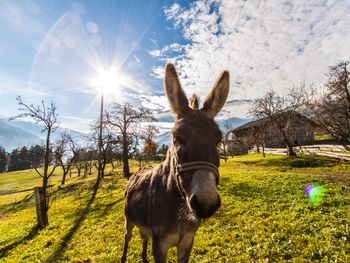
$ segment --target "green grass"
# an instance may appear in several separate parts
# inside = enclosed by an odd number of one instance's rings
[[[328,152],[333,153],[346,154],[350,155],[350,152],[349,151],[335,150],[319,150],[322,152]]]
[[[257,154],[231,158],[226,162],[222,161],[220,169],[221,177],[219,189],[223,205],[213,217],[205,221],[197,233],[190,262],[284,262],[350,262],[350,164],[336,163],[330,159],[323,157],[308,156],[293,158],[269,154],[266,159]],[[52,178],[52,182],[49,216],[50,224],[45,230],[38,230],[34,228],[36,221],[32,192],[23,192],[0,196],[0,262],[34,262],[38,261],[65,262],[117,262],[122,254],[124,227],[123,205],[126,181],[118,170],[116,175],[106,177],[97,193],[93,191],[95,175],[82,179],[77,177],[69,178],[67,187],[58,190],[59,173]],[[23,190],[34,186],[40,182],[32,171],[0,174],[1,190]],[[326,189],[324,200],[317,208],[309,203],[304,191],[306,184],[321,185]],[[130,244],[127,262],[141,262],[141,240],[136,229]],[[175,249],[169,255],[169,262],[175,262]],[[137,169],[135,162],[132,168]],[[149,259],[152,254],[149,248]]]
[[[334,139],[334,137],[332,135],[328,134],[316,134],[314,139],[316,140],[314,141],[318,141],[329,140]]]

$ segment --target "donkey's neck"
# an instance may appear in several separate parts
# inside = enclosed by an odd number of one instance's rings
[[[167,184],[168,188],[174,188],[176,185],[175,170],[174,161],[176,157],[175,155],[174,157],[173,145],[171,145],[168,150],[167,153],[166,158],[162,163],[163,175],[167,177]]]

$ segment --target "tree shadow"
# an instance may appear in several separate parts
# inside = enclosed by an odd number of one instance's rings
[[[27,208],[33,204],[34,202],[34,195],[35,194],[31,193],[27,195],[22,199],[16,202],[8,204],[0,205],[0,212],[1,210],[3,214],[7,214],[8,215],[22,210]]]
[[[80,227],[83,222],[87,217],[91,209],[91,206],[95,199],[98,189],[98,187],[94,187],[94,189],[93,193],[88,202],[85,208],[82,209],[80,214],[81,214],[75,221],[73,226],[69,231],[63,238],[59,245],[59,247],[55,250],[51,256],[47,258],[44,262],[58,262],[67,248],[68,244],[76,232]]]
[[[95,216],[101,219],[106,218],[111,212],[114,206],[126,199],[123,197],[115,201],[107,204],[101,205],[96,209],[98,210],[93,212],[95,212]]]
[[[264,196],[266,191],[267,190],[261,187],[258,187],[255,185],[250,184],[246,182],[240,182],[233,184],[228,184],[229,180],[225,178],[222,178],[222,183],[226,185],[224,188],[220,189],[220,192],[230,196],[234,196],[239,198],[243,200],[246,199],[255,198],[259,196]]]
[[[285,156],[280,158],[272,159],[268,159],[268,158],[245,161],[241,162],[249,166],[254,165],[263,167],[294,168],[317,167],[329,167],[333,166],[337,164],[336,160],[330,158],[326,158],[322,156],[314,155],[298,155],[291,157]]]
[[[19,245],[27,241],[31,240],[36,236],[40,229],[39,229],[36,224],[35,226],[33,226],[29,233],[21,239],[10,244],[0,249],[0,259],[6,256],[9,251],[10,251]]]

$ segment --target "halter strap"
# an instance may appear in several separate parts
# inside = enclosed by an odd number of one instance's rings
[[[177,165],[178,171],[180,172],[184,172],[193,170],[204,169],[212,171],[215,175],[216,179],[216,184],[218,184],[219,180],[219,172],[217,166],[209,162],[203,161],[191,161],[193,162],[188,162],[180,164]]]
[[[215,165],[209,162],[203,161],[195,161],[178,164],[177,156],[174,150],[175,149],[171,149],[172,152],[174,157],[173,160],[173,164],[175,179],[176,184],[178,188],[183,199],[186,199],[186,195],[184,189],[182,189],[179,179],[180,173],[183,172],[194,170],[204,169],[212,171],[214,173],[216,180],[216,184],[220,183],[219,182],[219,176],[218,167]]]

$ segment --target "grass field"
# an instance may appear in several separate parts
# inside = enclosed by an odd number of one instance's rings
[[[226,162],[222,161],[220,170],[221,176],[219,191],[222,198],[222,206],[214,216],[203,223],[196,236],[190,262],[274,262],[278,261],[295,262],[350,262],[350,165],[338,163],[326,158],[312,156],[293,158],[269,154],[266,159],[257,154],[231,158]],[[60,179],[59,170],[52,179],[49,217],[50,225],[44,230],[35,229],[36,217],[32,191],[4,194],[13,191],[21,191],[40,184],[40,180],[33,170],[0,174],[0,219],[0,262],[118,262],[122,253],[124,229],[124,218],[123,214],[125,179],[121,178],[119,170],[115,176],[106,177],[97,192],[92,191],[95,175],[84,178],[69,178],[67,186],[61,189],[57,187]],[[303,190],[309,184],[323,186],[326,190],[323,202],[317,208],[310,203]],[[141,262],[141,240],[136,230],[130,244],[128,262]],[[171,250],[168,262],[175,262],[175,250]],[[133,170],[138,169],[133,163]],[[151,260],[151,250],[148,256]]]

